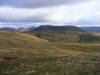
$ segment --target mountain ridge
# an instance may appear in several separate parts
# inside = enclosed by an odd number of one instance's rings
[[[88,32],[96,32],[100,33],[100,27],[90,26],[92,27],[81,27],[82,29]]]
[[[60,31],[58,32],[63,31],[83,31],[81,32],[85,31],[80,28],[75,26],[55,26],[47,25],[43,25],[45,26],[40,26],[36,28],[31,30],[32,31],[50,31],[48,30],[56,31]]]

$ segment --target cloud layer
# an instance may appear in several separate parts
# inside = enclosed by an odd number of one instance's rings
[[[91,0],[0,0],[0,6],[7,6],[19,8],[35,8],[48,7],[61,5],[65,4],[69,5],[72,4],[76,4],[82,2],[93,1]]]
[[[98,0],[8,0],[10,1],[6,0],[0,0],[0,23],[21,23],[21,25],[23,21],[23,24],[27,23],[34,24],[32,23],[51,24],[59,24],[66,25],[64,24],[69,25],[67,24],[72,25],[100,25],[100,1]]]

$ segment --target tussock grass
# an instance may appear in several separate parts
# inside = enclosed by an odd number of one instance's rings
[[[93,44],[79,43],[75,43],[57,42],[49,42],[46,40],[41,39],[29,34],[22,33],[10,32],[4,31],[0,31],[0,75],[100,75],[100,45],[98,44]]]

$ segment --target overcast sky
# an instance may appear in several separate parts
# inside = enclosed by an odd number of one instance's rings
[[[100,0],[0,0],[0,27],[5,26],[9,26],[14,27],[14,26],[18,27],[23,26],[33,26],[31,25],[35,26],[48,24],[59,25],[71,25],[84,26],[88,25],[89,26],[100,26]]]

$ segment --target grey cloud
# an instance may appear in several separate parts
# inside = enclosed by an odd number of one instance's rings
[[[42,16],[44,16],[45,15],[38,16],[40,15],[32,17],[17,19],[9,18],[10,19],[0,18],[0,22],[50,22]]]
[[[54,6],[66,4],[75,4],[81,2],[88,1],[92,1],[90,0],[0,0],[0,6],[7,6],[19,8],[36,8],[45,7]]]
[[[77,25],[100,25],[100,23],[99,18],[93,18],[89,19],[81,19],[76,23],[74,24]]]
[[[76,20],[75,22],[72,20],[71,22],[69,21],[69,24],[80,25],[99,25],[100,23],[99,18],[100,20],[99,14],[97,14],[97,12],[99,13],[100,11],[98,11],[98,8],[97,10],[95,6],[94,3],[92,7],[91,3],[89,6],[89,3],[86,7],[86,5],[82,5],[82,6],[79,4],[80,6],[73,8],[71,7],[75,4],[82,2],[85,2],[86,1],[87,4],[88,1],[92,1],[92,0],[0,0],[0,7],[3,6],[8,6],[13,8],[13,10],[10,10],[9,8],[5,7],[3,8],[7,8],[7,9],[1,10],[0,15],[1,13],[0,18],[0,22],[6,23],[8,22],[12,23],[17,22],[23,22],[25,24],[26,22],[31,23],[37,22],[43,24],[41,23],[45,23],[50,22],[51,23],[55,21],[56,20],[52,21],[52,17],[47,18],[48,15],[52,16],[51,14],[56,13],[53,15],[55,19],[59,17],[59,15],[67,17],[65,16],[70,16],[72,17],[69,17],[69,19],[66,19],[66,21],[68,20],[71,18],[72,19],[74,19],[78,17],[79,17],[78,23]],[[69,5],[71,4],[73,5],[66,7],[68,8],[63,8],[65,9],[63,10],[68,10],[64,13],[59,13],[53,10],[52,9],[54,8],[48,8],[52,6],[64,5],[65,6],[69,4]],[[24,8],[32,8],[34,9],[26,9],[26,11],[24,11]],[[40,11],[38,11],[35,9],[34,8],[40,8]],[[86,14],[89,14],[93,17],[88,17],[88,20],[87,17],[88,15]],[[57,10],[64,11],[60,9],[64,9],[62,8],[58,9],[60,8],[58,8]],[[45,7],[46,9],[47,10],[43,10],[42,7]],[[98,2],[96,3],[99,3],[99,0],[94,0]],[[38,13],[38,12],[41,14],[37,14],[37,15],[33,13]],[[63,18],[64,17],[60,17],[61,21]],[[82,10],[80,7],[83,7]],[[13,13],[13,16],[8,16],[11,15],[12,15]],[[48,10],[50,10],[50,11],[49,13]],[[53,13],[51,11],[54,11]],[[31,13],[31,14],[29,13],[30,11]],[[92,15],[95,14],[95,16]],[[72,15],[77,15],[75,16]],[[60,21],[59,19],[58,22]],[[89,10],[90,8],[90,12]],[[88,9],[88,13],[87,11]],[[68,24],[67,22],[66,24]],[[99,8],[99,5],[98,7]],[[21,8],[23,9],[20,9]],[[71,9],[73,10],[70,10]],[[79,13],[80,12],[82,13]]]

